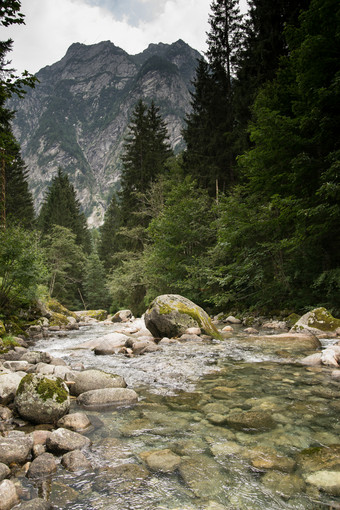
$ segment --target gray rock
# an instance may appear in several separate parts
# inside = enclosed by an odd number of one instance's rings
[[[45,501],[40,498],[35,498],[29,501],[23,502],[21,502],[17,507],[16,505],[15,510],[52,510],[52,505],[47,501]]]
[[[301,364],[309,366],[321,366],[321,352],[319,352],[308,356],[298,361],[301,363]]]
[[[12,371],[13,372],[22,371],[26,371],[29,367],[30,366],[28,362],[23,360],[19,360],[21,361],[5,361],[3,364],[4,367]]]
[[[62,464],[68,471],[76,472],[93,469],[92,468],[91,462],[87,459],[83,453],[78,450],[74,450],[63,455],[62,460]]]
[[[228,316],[223,322],[229,323],[232,324],[240,324],[243,322],[240,319],[236,318],[235,317],[231,315],[232,316]]]
[[[0,481],[4,480],[5,478],[9,477],[9,476],[11,472],[10,468],[5,464],[4,463],[0,463]]]
[[[193,491],[196,497],[201,498],[210,498],[218,495],[223,492],[223,485],[226,479],[226,474],[222,472],[222,470],[219,464],[211,458],[205,455],[194,455],[193,457],[183,460],[179,466],[179,470],[182,477],[187,486]],[[213,477],[213,484],[212,481],[212,475]]]
[[[90,439],[76,432],[66,429],[62,428],[58,428],[52,432],[47,441],[47,447],[49,451],[54,452],[60,453],[64,453],[75,450],[79,450],[86,447],[90,446],[91,443]]]
[[[57,423],[58,427],[66,428],[75,431],[82,431],[87,429],[91,426],[91,422],[85,413],[73,413],[72,414],[68,414],[61,418]]]
[[[237,430],[252,432],[265,431],[270,430],[276,427],[276,423],[273,419],[270,413],[265,411],[246,411],[244,412],[238,412],[230,414],[225,416],[225,422],[228,426]]]
[[[56,471],[57,467],[57,463],[54,456],[50,453],[43,453],[33,460],[31,464],[27,473],[27,478],[43,478],[49,476]]]
[[[36,351],[28,351],[22,356],[21,356],[20,360],[25,361],[26,361],[31,364],[36,364],[40,362],[45,363],[50,363],[50,362],[52,358],[50,354],[46,352]]]
[[[15,406],[20,416],[34,423],[55,423],[69,411],[70,405],[69,391],[65,383],[59,378],[53,380],[39,375],[29,374],[22,379],[15,398]]]
[[[125,388],[110,388],[106,389],[102,389],[94,390],[83,393],[77,397],[77,403],[81,405],[86,408],[92,408],[99,409],[108,407],[113,406],[124,406],[134,404],[138,401],[138,395],[134,390]]]
[[[137,340],[132,342],[132,350],[134,355],[139,355],[147,353],[154,352],[160,349],[153,341],[147,340]]]
[[[127,322],[133,318],[133,315],[131,311],[129,310],[121,310],[117,312],[116,312],[112,318],[112,322]]]
[[[16,372],[11,373],[0,373],[0,403],[4,405],[11,403],[14,399],[18,388],[23,376]]]
[[[156,338],[169,337],[176,337],[182,335],[190,327],[198,327],[207,334],[215,338],[221,339],[221,336],[205,311],[191,301],[180,295],[169,294],[159,296],[155,299],[145,313],[145,324],[147,328]]]
[[[19,502],[19,500],[15,485],[11,480],[4,480],[0,482],[0,506],[1,510],[9,510]]]
[[[33,441],[32,437],[23,433],[15,434],[11,433],[8,437],[0,437],[0,462],[9,465],[13,463],[23,464],[25,462],[29,455],[33,446]]]
[[[125,388],[126,384],[125,380],[120,376],[115,374],[107,373],[103,371],[93,369],[77,373],[73,373],[73,379],[74,383],[70,389],[71,394],[77,396],[85,392],[93,390],[108,388]]]
[[[169,449],[162,450],[158,450],[146,452],[142,452],[139,457],[147,464],[148,468],[153,471],[168,472],[172,472],[178,468],[181,462],[181,457],[174,453]]]
[[[335,471],[321,470],[305,476],[305,480],[307,483],[312,485],[328,494],[335,496],[340,496],[340,471]]]
[[[100,471],[100,477],[97,477],[95,488],[100,490],[105,489],[111,484],[113,484],[115,490],[120,494],[129,493],[139,489],[143,482],[149,476],[149,471],[145,468],[136,464],[130,463],[126,463],[117,466],[104,468]]]

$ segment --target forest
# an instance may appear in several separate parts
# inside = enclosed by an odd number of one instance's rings
[[[0,289],[0,319],[31,310],[36,302],[52,295],[71,310],[103,308],[114,312],[125,307],[140,315],[158,294],[172,293],[184,295],[210,312],[228,311],[286,315],[325,305],[335,316],[340,314],[340,7],[336,0],[250,0],[248,14],[241,17],[237,0],[212,0],[206,55],[198,62],[191,100],[191,112],[187,115],[183,132],[186,149],[175,157],[169,144],[166,126],[158,106],[140,99],[134,109],[125,141],[120,190],[112,194],[102,227],[89,231],[73,186],[61,167],[52,181],[39,214],[35,212],[24,162],[11,128],[12,113],[5,104],[12,95],[23,96],[28,87],[40,86],[28,72],[17,77],[6,63],[14,41],[0,41],[0,164],[1,168]],[[0,13],[0,25],[24,24],[18,0],[4,0]]]

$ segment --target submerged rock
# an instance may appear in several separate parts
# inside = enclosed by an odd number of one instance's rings
[[[306,482],[327,493],[334,496],[340,496],[340,471],[320,470],[322,471],[317,471],[305,477]]]
[[[99,370],[94,369],[90,369],[77,373],[73,372],[73,379],[74,383],[70,389],[72,395],[78,396],[82,393],[89,391],[98,389],[111,388],[126,388],[126,383],[124,378],[118,375],[109,373]]]
[[[187,329],[191,327],[198,327],[208,335],[218,339],[222,338],[220,334],[205,311],[197,305],[183,296],[171,294],[165,294],[157,297],[152,303],[145,313],[145,323],[147,328],[156,338],[169,337],[176,337],[184,334]]]
[[[181,459],[178,455],[174,453],[169,449],[162,450],[158,450],[146,452],[142,452],[139,457],[147,464],[148,468],[154,471],[167,472],[171,472],[177,469],[181,463]]]
[[[88,470],[92,469],[91,463],[85,456],[82,452],[78,450],[74,450],[63,455],[62,460],[62,465],[68,470],[72,472],[76,472]]]
[[[138,395],[134,390],[125,388],[109,388],[103,389],[94,390],[83,393],[77,397],[77,403],[87,408],[91,408],[100,409],[105,408],[111,406],[124,406],[133,404],[137,403],[138,399]]]
[[[234,429],[239,430],[251,432],[266,431],[275,428],[277,424],[274,420],[269,412],[263,411],[246,411],[244,412],[238,412],[230,414],[225,416],[225,423],[230,427]]]
[[[34,423],[55,423],[69,411],[70,405],[69,390],[61,378],[51,379],[38,375],[32,374],[28,374],[22,379],[17,391],[15,399],[15,406],[20,416]]]
[[[310,350],[314,350],[320,347],[321,345],[318,339],[314,336],[310,334],[305,334],[293,332],[288,332],[290,333],[285,333],[269,335],[257,335],[241,338],[241,341],[254,343],[254,345],[259,345],[265,347],[269,346],[274,347],[282,347],[286,348],[295,352]]]

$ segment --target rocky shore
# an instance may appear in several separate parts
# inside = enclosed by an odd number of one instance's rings
[[[50,334],[63,334],[69,330],[100,322],[106,324],[119,323],[119,330],[103,335],[91,342],[80,344],[77,348],[92,349],[98,356],[119,354],[132,357],[155,352],[172,343],[214,341],[228,341],[236,329],[244,333],[244,341],[276,349],[287,349],[295,363],[332,369],[332,379],[340,379],[340,329],[338,320],[333,318],[323,309],[314,310],[291,326],[288,321],[255,322],[251,327],[246,319],[219,315],[212,320],[200,309],[180,296],[160,296],[142,319],[135,319],[127,309],[109,317],[103,310],[71,313],[65,309],[58,312],[63,318],[55,317],[49,310],[41,321],[28,329],[26,338],[15,337],[9,345],[2,345],[0,364],[0,510],[50,509],[48,482],[56,471],[61,468],[75,473],[100,470],[91,460],[91,442],[87,435],[99,423],[93,423],[85,411],[135,406],[138,402],[138,395],[133,388],[128,388],[123,377],[99,370],[86,369],[80,364],[68,366],[61,358],[54,358],[48,353],[33,350],[35,340]],[[185,482],[188,477],[189,488],[191,465],[181,461],[180,456],[169,449],[147,451],[140,455],[142,465],[132,464],[123,472],[111,470],[109,475],[124,477],[128,480],[143,479],[151,472],[171,472],[178,469]],[[207,417],[211,424],[241,431],[251,428],[260,431],[272,430],[277,425],[268,411],[233,412],[226,417],[212,408]],[[306,483],[314,484],[317,473],[326,480],[324,484],[333,483],[327,474],[315,469]],[[320,342],[323,338],[334,339],[334,343],[321,351]],[[261,455],[252,457],[256,467]],[[32,490],[27,490],[27,484],[32,486]],[[80,409],[75,411],[75,403]]]

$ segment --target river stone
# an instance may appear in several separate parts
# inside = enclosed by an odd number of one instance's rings
[[[109,388],[105,389],[101,389],[89,391],[83,393],[77,397],[77,403],[81,405],[86,408],[93,408],[97,409],[104,408],[111,406],[124,406],[134,404],[138,401],[138,395],[134,390],[125,388]]]
[[[9,510],[19,502],[19,500],[15,485],[11,480],[4,480],[0,482],[0,510]]]
[[[169,337],[177,337],[182,335],[189,327],[198,327],[206,334],[218,339],[222,338],[220,334],[205,311],[197,305],[183,296],[172,294],[160,295],[153,301],[148,309],[145,313],[145,324],[147,328],[156,338]]]
[[[11,472],[10,468],[5,464],[4,463],[0,463],[0,481],[4,480],[5,478],[9,477],[9,476]]]
[[[147,464],[148,468],[153,471],[168,472],[172,472],[178,468],[181,462],[181,458],[169,449],[163,449],[165,450],[160,450],[144,452],[140,453],[140,458]]]
[[[274,347],[283,347],[296,352],[310,350],[314,350],[322,347],[319,341],[314,335],[292,332],[288,332],[290,333],[285,333],[269,335],[250,335],[249,337],[241,338],[241,340],[247,342],[251,341],[255,345],[262,345],[265,347],[269,346]]]
[[[327,470],[336,471],[340,471],[340,447],[339,443],[334,445],[315,447],[308,448],[301,451],[297,456],[297,463],[303,472],[311,473],[310,472]]]
[[[287,474],[276,471],[269,471],[263,476],[262,481],[264,486],[283,497],[283,498],[288,499],[297,494],[305,490],[305,484],[304,480],[297,475],[293,474]]]
[[[112,318],[111,321],[114,322],[127,322],[133,318],[133,315],[131,311],[127,309],[128,310],[121,310],[115,313]]]
[[[17,507],[16,505],[15,510],[52,510],[52,505],[47,501],[45,501],[40,498],[35,498],[29,501],[23,502],[21,502]]]
[[[91,462],[87,459],[83,453],[78,450],[74,450],[63,455],[62,460],[62,464],[68,471],[75,472],[83,471],[92,469]]]
[[[289,473],[293,471],[297,463],[292,459],[288,457],[278,454],[274,449],[259,446],[245,452],[243,456],[251,459],[251,464],[256,468],[260,470],[275,470],[284,472]]]
[[[79,349],[86,348],[90,349],[97,350],[96,355],[102,352],[106,354],[112,354],[118,351],[118,349],[124,346],[126,341],[129,337],[127,335],[115,332],[114,333],[110,333],[94,339],[78,344],[75,348]]]
[[[72,385],[70,390],[72,395],[79,396],[79,395],[88,391],[107,388],[126,388],[126,383],[123,377],[115,374],[107,373],[103,371],[95,369],[90,369],[77,373],[73,373],[73,378],[74,384]]]
[[[222,472],[220,465],[211,458],[205,455],[196,455],[188,459],[182,461],[179,467],[179,470],[182,477],[187,486],[193,491],[196,497],[205,499],[208,498],[213,497],[223,492],[223,486],[226,482],[226,473]],[[213,484],[212,481],[212,475],[213,477]]]
[[[317,334],[324,332],[335,332],[340,325],[340,319],[334,318],[324,307],[320,307],[304,314],[295,324],[291,329],[292,332],[303,332],[308,331]]]
[[[31,464],[27,473],[27,478],[43,478],[49,476],[56,471],[57,467],[56,461],[54,457],[51,453],[43,453],[33,460]]]
[[[305,481],[310,484],[327,493],[334,496],[340,496],[340,471],[320,470],[322,471],[317,471],[305,477]]]
[[[17,391],[15,399],[15,406],[20,416],[34,423],[55,423],[69,411],[70,405],[69,391],[62,379],[58,378],[52,380],[37,374],[28,374],[22,379]]]
[[[64,453],[75,450],[79,450],[86,447],[90,446],[91,443],[90,439],[76,432],[67,429],[61,428],[52,431],[47,441],[47,447],[49,451],[60,453]]]
[[[115,489],[113,490],[119,494],[137,490],[149,475],[149,471],[145,468],[136,464],[130,463],[126,463],[117,466],[104,468],[99,471],[100,476],[96,479],[95,485],[96,489],[102,490],[103,489],[107,491],[110,486]]]
[[[91,422],[86,414],[78,412],[79,413],[74,413],[66,415],[60,419],[57,423],[58,427],[66,428],[75,431],[81,431],[85,430],[91,426]]]
[[[44,363],[50,363],[52,358],[50,354],[46,352],[36,351],[29,351],[27,352],[21,356],[20,360],[22,361],[26,361],[31,364],[36,364],[41,362]]]
[[[223,322],[227,322],[233,324],[240,324],[243,322],[240,319],[236,318],[233,316],[228,316],[227,318],[223,320]]]
[[[232,428],[237,430],[241,430],[247,432],[252,432],[267,431],[272,429],[276,427],[276,423],[273,419],[270,413],[265,411],[246,411],[244,412],[238,412],[226,415],[226,422],[228,426]]]
[[[13,372],[22,371],[26,371],[30,366],[30,365],[27,361],[23,360],[18,360],[20,361],[5,361],[3,364],[4,368],[6,368],[12,371]]]
[[[304,359],[299,360],[299,363],[309,366],[321,366],[321,352],[316,352],[318,353],[315,353],[303,358]]]
[[[13,463],[23,464],[26,460],[30,453],[33,446],[33,440],[31,436],[22,433],[16,434],[12,434],[6,437],[0,437],[0,462],[9,465]]]
[[[14,400],[17,390],[22,379],[23,375],[16,372],[11,373],[0,373],[0,404],[6,405],[10,403]]]

